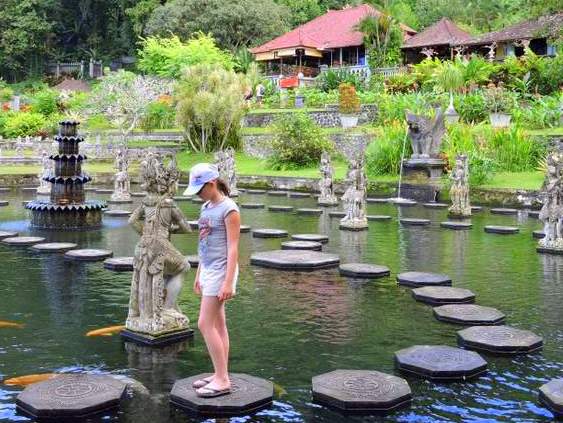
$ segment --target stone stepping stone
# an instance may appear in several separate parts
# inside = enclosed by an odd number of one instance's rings
[[[0,207],[4,207],[9,205],[9,201],[1,200],[0,203]]]
[[[198,397],[192,385],[194,381],[210,376],[210,373],[204,373],[176,381],[174,384],[170,394],[170,401],[173,405],[190,412],[206,416],[222,417],[241,416],[256,412],[270,406],[273,401],[274,390],[273,383],[270,381],[245,374],[235,373],[230,374],[232,388],[230,394],[212,398],[204,398]]]
[[[287,195],[287,191],[268,191],[267,194],[269,196],[281,196],[286,197]]]
[[[391,216],[385,215],[367,215],[367,220],[370,221],[389,221],[393,218]]]
[[[366,201],[368,203],[377,203],[379,204],[384,203],[388,203],[389,201],[389,199],[387,198],[367,198]]]
[[[431,202],[429,203],[424,203],[422,207],[434,209],[440,209],[447,208],[451,205],[444,203]]]
[[[543,346],[543,339],[539,336],[528,330],[523,330],[507,326],[473,326],[457,332],[458,345],[464,348],[498,354],[527,354],[541,350]]]
[[[243,203],[239,205],[241,208],[252,209],[262,209],[266,206],[264,204],[260,203]]]
[[[188,255],[186,257],[189,263],[192,268],[197,268],[199,264],[199,256],[197,255]]]
[[[445,221],[440,223],[440,226],[443,228],[455,230],[468,230],[472,228],[472,224],[468,222],[467,222]]]
[[[546,254],[559,255],[563,255],[563,249],[557,248],[553,248],[537,246],[536,251],[539,253]]]
[[[0,189],[0,193],[6,193],[12,191],[10,190],[12,189],[3,187],[1,188]]]
[[[312,390],[313,400],[318,403],[333,407],[347,413],[362,412],[388,413],[409,405],[412,400],[412,393],[407,381],[396,376],[375,371],[363,370],[335,370],[312,378]]]
[[[300,208],[296,210],[296,213],[300,215],[311,215],[320,216],[323,212],[323,210],[322,209],[310,208]]]
[[[340,265],[339,268],[340,275],[349,277],[358,278],[364,278],[371,279],[383,277],[390,275],[390,271],[388,267],[383,266],[364,263],[346,263]]]
[[[14,237],[10,237],[2,239],[1,243],[13,246],[28,246],[44,242],[45,238],[41,237],[25,236],[18,236]]]
[[[127,199],[114,200],[110,199],[106,201],[109,204],[130,204],[134,202],[132,201],[134,200],[130,199],[125,200]]]
[[[550,409],[558,418],[563,417],[563,378],[559,379],[554,379],[543,385],[539,389],[539,397],[540,401]]]
[[[105,259],[103,264],[106,269],[119,272],[124,271],[134,271],[133,263],[134,257],[115,257],[111,258]]]
[[[76,250],[72,250],[65,253],[65,258],[72,260],[79,261],[100,261],[113,256],[113,252],[109,250],[99,249],[78,249]]]
[[[519,232],[519,227],[504,226],[488,225],[484,227],[484,231],[488,233],[499,234],[515,234]]]
[[[95,192],[99,194],[112,194],[113,192],[113,190],[111,189],[96,189]]]
[[[38,419],[48,418],[59,421],[63,419],[78,419],[82,421],[88,415],[118,407],[121,400],[125,395],[127,384],[113,377],[105,375],[75,374],[62,374],[51,379],[29,385],[17,396],[16,405],[19,410]]]
[[[190,220],[189,222],[188,220],[188,225],[189,225],[191,229],[199,229],[199,222],[196,220]]]
[[[266,190],[256,189],[249,189],[245,192],[248,194],[255,194],[253,195],[261,194],[265,194],[266,192]]]
[[[91,187],[85,187],[83,188],[85,192],[94,192],[98,190],[99,188],[94,187],[90,186]]]
[[[249,233],[251,231],[251,227],[247,225],[240,225],[240,233]]]
[[[250,263],[254,265],[278,269],[300,271],[298,270],[308,271],[312,270],[337,267],[341,261],[337,255],[313,251],[293,250],[274,250],[251,254]]]
[[[75,249],[79,246],[75,243],[57,242],[52,243],[41,243],[33,245],[31,249],[37,252],[45,253],[56,252],[64,252]]]
[[[388,202],[395,205],[399,207],[409,207],[416,206],[417,202],[413,200],[393,198],[388,200]]]
[[[397,282],[401,285],[412,287],[433,286],[451,286],[452,282],[451,278],[448,275],[425,272],[421,272],[414,271],[401,273],[397,276]]]
[[[403,219],[399,219],[399,220],[402,225],[411,226],[423,226],[430,225],[432,222],[428,219],[408,218],[401,218]]]
[[[11,238],[18,237],[18,232],[8,231],[1,231],[0,229],[0,240],[7,238]]]
[[[187,183],[179,183],[176,185],[180,188],[187,188],[189,184]]]
[[[286,241],[281,244],[281,250],[303,250],[322,251],[322,244],[318,242],[312,241],[292,241]]]
[[[495,308],[482,306],[473,304],[449,304],[432,308],[434,315],[438,320],[450,323],[465,325],[495,325],[503,323],[506,316],[501,312]]]
[[[404,349],[400,350],[395,353],[395,365],[397,369],[408,374],[411,374],[432,380],[443,381],[463,381],[484,374],[487,370],[487,362],[476,352],[443,345],[417,345]]]
[[[251,231],[254,238],[284,238],[288,236],[288,232],[284,230],[274,229],[255,229]]]
[[[319,234],[295,234],[291,236],[291,239],[301,241],[311,241],[318,242],[324,244],[329,242],[329,237],[325,235]]]
[[[336,218],[342,218],[346,216],[346,213],[342,211],[328,211],[329,217]]]
[[[508,215],[516,215],[518,214],[518,210],[517,209],[509,208],[493,208],[491,209],[490,210],[491,214]]]
[[[37,187],[24,187],[20,189],[22,192],[35,192],[37,191]]]
[[[274,212],[289,212],[293,211],[294,207],[290,206],[278,205],[270,205],[272,206],[268,206],[268,210]]]
[[[467,289],[444,286],[427,286],[425,287],[417,288],[412,290],[412,295],[415,300],[435,306],[438,306],[446,304],[462,304],[473,303],[475,300],[475,294],[471,291]]]
[[[543,230],[534,230],[532,234],[533,238],[538,239],[543,239],[545,236],[545,234]]]
[[[192,197],[186,196],[175,196],[174,195],[173,200],[177,202],[182,202],[191,201],[192,199]]]
[[[204,203],[204,199],[203,201],[202,199],[198,197],[193,197],[195,198],[191,198],[191,202],[197,204],[202,204]]]
[[[311,195],[310,193],[298,192],[288,192],[288,197],[291,198],[307,198],[311,197]]]
[[[132,192],[129,194],[133,197],[139,198],[146,197],[147,193],[145,192]],[[187,197],[181,197],[184,198],[189,198]]]
[[[528,211],[527,215],[528,215],[529,219],[530,218],[538,219],[539,217],[540,212],[538,211]]]
[[[483,207],[479,206],[471,206],[471,212],[476,213],[481,212],[483,209]]]
[[[108,210],[104,211],[104,213],[105,215],[113,217],[126,217],[131,215],[132,213],[131,211],[125,210]]]

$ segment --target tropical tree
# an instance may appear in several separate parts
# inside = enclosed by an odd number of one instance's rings
[[[400,49],[402,41],[402,32],[397,21],[389,14],[385,13],[381,13],[377,16],[368,16],[362,19],[357,26],[357,30],[363,33],[364,43],[366,46],[368,54],[368,60],[370,67],[375,68],[394,65],[400,63],[401,57]]]

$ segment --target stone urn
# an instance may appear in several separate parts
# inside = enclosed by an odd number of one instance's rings
[[[340,120],[342,128],[346,129],[347,128],[353,128],[357,126],[359,118],[359,114],[344,114],[340,113]]]
[[[510,114],[502,113],[490,113],[490,122],[492,127],[495,128],[506,128],[510,126],[511,119],[511,115]]]
[[[300,94],[296,94],[295,97],[295,107],[298,108],[303,108],[305,105],[305,99],[304,95]]]

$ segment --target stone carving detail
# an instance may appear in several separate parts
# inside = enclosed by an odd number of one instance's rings
[[[50,194],[51,190],[51,185],[49,182],[49,178],[53,169],[52,162],[47,151],[43,149],[41,157],[42,170],[40,174],[39,173],[39,178],[40,184],[37,190],[37,194]]]
[[[136,231],[142,235],[135,249],[134,266],[131,288],[129,311],[126,323],[127,330],[144,333],[154,337],[176,331],[188,329],[189,320],[178,308],[177,299],[181,289],[185,272],[190,268],[188,260],[170,242],[171,231],[190,232],[189,225],[184,216],[172,200],[180,174],[173,159],[168,167],[164,165],[161,157],[150,152],[140,166],[144,177],[143,189],[148,193],[142,203],[132,214],[129,221]]]
[[[319,186],[320,194],[318,200],[318,204],[323,205],[334,205],[338,203],[338,200],[335,194],[333,180],[334,170],[332,165],[330,156],[327,152],[323,152],[321,157],[320,168],[321,178],[319,182]]]
[[[430,59],[436,54],[436,51],[434,49],[430,48],[424,48],[419,52],[422,54],[427,58]]]
[[[449,209],[450,216],[467,217],[471,216],[471,208],[469,196],[469,176],[468,157],[465,155],[458,155],[456,158],[455,166],[450,175],[450,179],[452,180],[452,185],[450,189],[450,196],[452,203]]]
[[[411,140],[413,153],[410,159],[418,159],[437,158],[445,131],[444,116],[442,109],[438,107],[434,118],[430,118],[423,116],[414,114],[407,110],[406,116],[408,127],[408,134]]]
[[[366,212],[366,195],[367,191],[365,170],[364,165],[364,158],[363,153],[359,153],[358,157],[350,160],[346,181],[348,186],[342,198],[346,215],[340,220],[340,228],[345,229],[360,230],[368,227]]]
[[[547,172],[543,195],[543,205],[538,218],[543,222],[545,237],[539,241],[539,245],[544,248],[563,251],[563,153],[553,152],[547,157]]]
[[[16,158],[23,159],[24,157],[24,146],[22,142],[20,136],[19,138],[18,136],[17,141],[15,148]]]
[[[215,163],[218,169],[221,179],[227,183],[229,188],[231,197],[238,196],[239,194],[237,187],[237,180],[236,169],[235,152],[232,147],[229,147],[225,150],[221,150],[215,153]]]
[[[492,62],[495,60],[496,54],[497,43],[495,42],[494,42],[489,45],[488,45],[485,47],[489,50],[488,51],[487,55],[488,61]]]
[[[129,160],[127,156],[127,149],[119,149],[116,154],[115,159],[115,168],[117,171],[115,175],[114,186],[114,191],[111,197],[111,201],[131,201],[130,188],[130,180],[128,172]]]

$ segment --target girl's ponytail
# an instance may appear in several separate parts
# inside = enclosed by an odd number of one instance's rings
[[[228,197],[230,196],[230,190],[226,182],[221,178],[217,178],[216,181],[218,190],[224,195]]]

